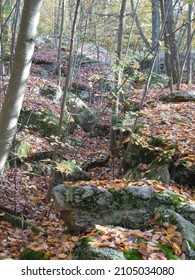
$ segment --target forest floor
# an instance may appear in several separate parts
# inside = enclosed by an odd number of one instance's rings
[[[45,252],[45,256],[51,259],[71,259],[73,250],[77,241],[80,236],[76,235],[71,235],[64,232],[64,223],[60,218],[59,214],[53,207],[53,202],[47,202],[45,198],[51,178],[48,176],[39,176],[36,174],[32,174],[23,166],[6,170],[1,179],[0,186],[0,206],[9,209],[23,219],[30,221],[43,230],[38,234],[34,233],[30,227],[26,229],[15,227],[7,221],[3,220],[3,211],[0,212],[0,259],[20,259],[21,252],[24,248],[28,248],[38,252],[42,251]],[[142,112],[145,118],[143,130],[146,139],[152,137],[163,135],[163,138],[167,138],[174,142],[175,140],[179,144],[180,156],[186,159],[190,164],[194,164],[195,160],[195,125],[194,121],[195,117],[195,103],[191,102],[172,104],[165,104],[159,101],[159,95],[169,93],[169,89],[154,88],[149,90],[145,102]],[[91,137],[78,125],[71,137],[77,140],[82,145],[75,147],[69,139],[65,145],[64,154],[67,160],[76,160],[79,164],[103,156],[109,155],[109,135],[102,137],[99,136]],[[118,187],[126,184],[125,180],[117,177],[120,164],[120,159],[116,158],[111,158],[105,167],[97,167],[90,170],[89,172],[93,179],[91,182],[80,182],[76,184],[85,184],[106,186],[110,185]],[[45,83],[56,82],[54,75],[48,78],[36,77],[32,74],[29,78],[24,101],[24,106],[31,108],[50,108],[53,112],[60,113],[60,102],[53,102],[45,97],[38,97],[34,91],[35,85],[42,85]],[[42,151],[49,151],[53,149],[50,143],[31,128],[18,133],[23,137],[27,137],[33,147],[31,152]],[[100,100],[99,94],[94,90],[92,93],[91,98],[86,104],[91,108],[98,108],[100,111],[107,107],[106,113],[101,118],[102,124],[109,125],[111,118],[111,109],[109,105],[110,100],[106,97]],[[168,188],[180,195],[185,201],[186,197],[191,203],[195,203],[195,189],[178,185],[173,182],[170,186],[154,182],[145,182],[142,184],[147,184],[152,187],[161,189]],[[79,78],[79,82],[88,83],[91,76],[102,71],[101,66],[85,65],[81,71]],[[137,102],[141,100],[143,89],[135,89],[133,99]],[[55,53],[51,51],[49,52],[41,49],[40,55],[47,55],[48,59],[55,60]],[[1,107],[6,88],[6,84],[1,84],[0,105]],[[182,87],[195,90],[195,85],[191,85],[187,86],[183,84]],[[33,65],[35,72],[39,66]]]

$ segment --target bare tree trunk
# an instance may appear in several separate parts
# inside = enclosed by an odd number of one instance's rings
[[[6,162],[9,154],[14,136],[17,128],[17,124],[20,113],[22,106],[27,79],[29,75],[34,49],[36,32],[39,19],[40,9],[42,4],[42,0],[29,0],[24,2],[24,4],[21,22],[20,29],[17,42],[13,66],[12,74],[10,80],[3,107],[0,113],[0,174],[2,174]]]
[[[70,45],[68,63],[67,72],[63,95],[61,105],[61,110],[59,122],[58,127],[57,135],[59,138],[60,140],[62,128],[66,105],[67,95],[69,90],[71,77],[72,70],[73,64],[73,57],[74,41],[77,18],[81,0],[77,0],[73,21],[71,33]],[[46,199],[49,201],[51,199],[52,189],[54,185],[53,184],[55,180],[55,171],[53,168],[52,173],[53,181],[50,185],[47,192]],[[59,145],[56,145],[56,146],[53,153],[53,161],[56,161],[57,157],[58,149],[59,149]]]
[[[144,33],[141,27],[139,19],[135,11],[134,4],[134,0],[130,0],[132,12],[135,16],[135,20],[140,36],[148,49],[151,49],[151,46],[144,34]]]
[[[190,53],[192,40],[194,36],[195,32],[195,28],[192,33],[190,38],[188,38],[189,42],[188,40],[188,44],[185,56],[184,55],[184,60],[181,67],[181,70],[179,78],[177,85],[177,90],[181,89],[180,88],[183,76],[184,69],[186,64],[186,60],[189,63],[190,62],[190,69],[192,66],[191,61],[192,60],[188,61]],[[189,74],[190,72],[188,68]],[[191,59],[191,56],[190,57]]]
[[[173,6],[173,0],[165,1],[161,1],[161,8],[162,18],[163,20],[163,16],[168,9],[167,25],[166,23],[166,26],[165,39],[164,39],[166,51],[165,52],[165,63],[167,75],[169,76],[170,80],[170,85],[171,91],[173,88],[173,84],[177,84],[179,79],[180,71],[179,56],[177,43],[175,34],[174,29],[174,9],[175,3]]]
[[[159,11],[160,5],[159,0],[152,0],[152,48],[154,48],[158,42],[158,41],[160,37],[160,15]],[[160,66],[159,55],[159,51],[157,54],[156,61],[154,67],[154,72],[158,73],[159,71]]]
[[[127,44],[126,49],[126,57],[128,54],[129,48],[131,40],[133,29],[135,22],[135,20],[138,8],[140,1],[141,0],[137,0],[136,6],[134,12],[132,10],[133,19],[130,30]]]
[[[124,29],[125,18],[126,0],[123,0],[121,6],[119,21],[118,41],[117,48],[117,57],[116,64],[118,68],[119,68],[118,73],[115,74],[115,97],[113,101],[112,110],[112,117],[110,131],[110,147],[111,155],[113,156],[117,156],[118,154],[117,144],[116,137],[116,130],[113,129],[113,127],[116,123],[116,119],[118,115],[119,99],[120,93],[118,90],[119,87],[121,82],[121,71],[120,62],[122,55],[122,45]]]
[[[62,0],[61,7],[61,21],[60,28],[59,43],[58,47],[57,62],[57,68],[58,82],[58,86],[60,86],[61,76],[61,54],[62,42],[62,38],[64,29],[64,25],[65,11],[66,0]]]
[[[191,51],[192,47],[191,49],[192,35],[192,21],[193,5],[194,7],[193,3],[190,2],[188,5],[188,19],[189,23],[188,27],[187,44],[187,46],[190,46],[189,52],[187,60],[187,83],[191,84],[192,82],[192,62]]]

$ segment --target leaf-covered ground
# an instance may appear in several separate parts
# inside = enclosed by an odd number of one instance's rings
[[[63,221],[59,218],[59,214],[53,207],[52,200],[49,204],[45,199],[51,178],[49,174],[39,175],[32,173],[30,168],[31,160],[25,165],[7,170],[1,178],[0,187],[0,205],[2,209],[0,213],[0,259],[10,258],[19,260],[22,249],[28,248],[38,252],[44,252],[45,257],[52,259],[70,259],[76,242],[80,236],[74,236],[64,233]],[[159,95],[168,93],[168,89],[149,89],[144,107],[141,112],[145,123],[142,129],[143,135],[141,140],[146,141],[151,138],[158,136],[169,139],[171,143],[176,143],[179,148],[179,154],[178,161],[184,159],[190,167],[195,161],[195,125],[194,121],[195,115],[195,103],[191,102],[172,104],[159,101]],[[170,242],[175,254],[180,258],[186,258],[182,254],[181,247],[182,237],[173,225],[166,224],[159,228],[154,222],[150,230],[143,232],[136,230],[126,230],[109,226],[95,229],[90,235],[94,237],[93,241],[98,246],[108,246],[124,250],[137,249],[144,259],[167,259],[162,249],[163,243]],[[68,137],[63,150],[65,159],[74,160],[80,164],[86,161],[109,155],[109,135],[105,137],[91,137],[78,126],[72,135]],[[36,87],[53,86],[56,82],[56,78],[53,72],[49,72],[49,78],[42,78],[37,74],[40,70],[40,65],[33,65],[32,74],[29,78],[24,103],[25,108],[42,110],[48,108],[60,115],[60,101],[54,102],[36,93]],[[84,185],[88,184],[98,186],[121,188],[130,183],[117,177],[121,159],[110,158],[106,167],[97,167],[90,170],[93,180],[89,182],[78,182],[77,185]],[[88,102],[88,106],[99,110],[101,123],[108,127],[111,119],[110,98],[99,98],[99,90],[95,84],[91,91],[91,98]],[[53,147],[50,141],[41,137],[39,133],[30,128],[26,128],[18,133],[18,137],[24,138],[32,144],[29,156],[37,151],[52,151]],[[155,181],[141,181],[131,183],[131,185],[147,185],[158,190],[168,188],[180,195],[181,201],[186,199],[191,203],[195,203],[195,190],[187,187],[180,186],[174,183],[169,186]],[[3,219],[4,213],[3,206],[23,219],[30,221],[42,230],[39,234],[35,234],[30,227],[26,229],[15,227]],[[102,65],[84,64],[80,73],[74,81],[89,85],[93,75],[103,71]],[[49,49],[40,48],[36,50],[35,60],[55,62],[56,53]],[[141,100],[143,89],[135,89],[133,96],[129,94],[129,99],[136,103]],[[1,109],[6,89],[6,84],[1,84],[0,107]],[[140,238],[144,242],[135,243],[136,238]],[[187,88],[195,89],[192,85]],[[158,252],[161,245],[161,253]],[[67,65],[64,60],[64,67]]]

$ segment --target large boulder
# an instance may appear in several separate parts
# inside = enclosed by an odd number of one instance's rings
[[[162,96],[161,99],[168,102],[184,102],[195,101],[195,91],[193,90],[176,90],[178,91],[174,91],[170,93],[170,94],[166,96]]]
[[[49,137],[57,134],[58,127],[59,123],[59,117],[48,109],[42,110],[37,110],[25,108],[24,107],[21,111],[19,119],[19,123],[22,127],[27,125],[32,127],[35,131],[39,132],[41,136],[45,137]],[[76,124],[72,118],[68,124],[67,119],[68,118],[64,117],[62,128],[62,138],[66,136],[67,134],[67,129],[70,133],[71,132],[76,128]]]
[[[101,187],[83,186],[85,187],[76,187],[68,185],[59,185],[53,188],[53,195],[55,199],[56,208],[59,210],[64,218],[66,228],[71,231],[76,231],[82,229],[88,230],[94,227],[95,224],[103,225],[107,225],[109,224],[123,226],[133,229],[139,228],[142,229],[148,226],[149,221],[156,213],[163,212],[167,209],[172,208],[191,222],[195,224],[195,206],[190,206],[180,201],[177,195],[169,191],[164,191],[162,192],[156,191],[149,187],[141,187],[139,186],[127,187],[121,190],[109,189]]]
[[[93,231],[86,236],[82,236],[77,243],[73,256],[73,259],[88,260],[100,259],[101,260],[107,259],[108,260],[122,260],[127,259],[131,260],[150,259],[190,259],[195,260],[195,225],[187,220],[179,214],[172,210],[167,210],[163,213],[162,213],[159,220],[155,220],[153,228],[151,222],[150,229],[142,231],[138,230],[130,230],[126,228],[109,226],[101,226],[97,225]]]
[[[83,129],[87,132],[93,133],[92,134],[92,135],[96,134],[102,136],[104,136],[106,133],[105,129],[98,123],[98,118],[93,112],[80,98],[75,95],[71,93],[69,93],[67,99],[67,107],[70,112],[71,112],[72,116],[76,122],[76,123],[80,124]]]
[[[138,141],[132,144],[131,149],[129,150],[125,159],[123,162],[123,168],[125,172],[125,178],[131,180],[143,178],[151,179],[161,181],[169,185],[174,174],[170,174],[170,170],[174,162],[177,157],[178,151],[177,145],[172,145],[165,139],[159,138],[161,137],[157,137],[152,139],[147,142],[143,141],[144,142]]]
[[[80,240],[77,244],[74,254],[72,259],[75,260],[126,260],[123,253],[118,250],[113,249],[108,247],[97,247],[91,246],[84,241],[86,240]]]

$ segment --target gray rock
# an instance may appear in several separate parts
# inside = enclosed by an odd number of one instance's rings
[[[195,101],[195,91],[193,90],[177,90],[179,91],[174,91],[170,93],[167,97],[167,101],[172,102],[180,102]]]
[[[177,230],[181,232],[183,237],[182,249],[188,259],[195,259],[195,224],[193,224],[189,221],[184,218],[179,214],[172,210],[168,210],[167,212],[168,212],[172,220],[174,216],[174,223],[176,224],[177,228]],[[195,213],[194,211],[194,215],[195,217]]]
[[[62,211],[68,211],[74,213],[71,218],[72,220],[67,226],[71,225],[70,230],[76,231],[80,228],[90,229],[94,227],[95,224],[104,225],[109,225],[109,224],[121,226],[133,229],[143,229],[148,226],[149,220],[153,218],[156,213],[164,213],[165,210],[171,208],[180,213],[181,216],[184,212],[185,219],[193,220],[190,217],[195,215],[195,208],[185,208],[186,203],[180,203],[178,196],[170,191],[158,192],[148,187],[141,187],[137,186],[131,187],[127,187],[121,190],[107,189],[100,187],[85,186],[81,187],[75,187],[67,185],[59,185],[53,188],[53,193],[56,203],[56,207]],[[66,219],[65,221],[65,227],[66,225]]]
[[[80,246],[78,245],[75,251],[72,259],[75,260],[126,260],[122,252],[119,251],[111,248],[106,247],[104,248],[98,247],[94,247],[89,245],[85,246]]]
[[[105,135],[105,131],[103,127],[101,127],[98,123],[98,119],[97,117],[91,110],[80,98],[75,95],[71,93],[69,93],[67,99],[67,107],[72,114],[73,117],[76,122],[76,123],[80,124],[83,129],[87,132],[91,132],[92,134],[96,134],[101,136]]]
[[[63,92],[60,86],[53,88],[41,88],[40,90],[40,94],[47,97],[48,98],[53,101],[56,101],[60,99],[63,93]]]

